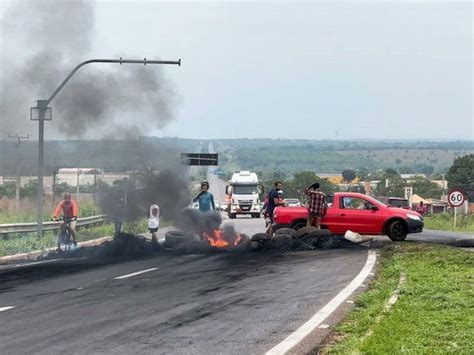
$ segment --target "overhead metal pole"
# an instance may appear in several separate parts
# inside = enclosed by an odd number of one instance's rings
[[[181,65],[181,59],[176,61],[148,60],[145,58],[142,60],[130,60],[119,58],[121,59],[92,59],[82,62],[76,66],[51,95],[47,100],[37,100],[37,107],[31,108],[30,115],[30,120],[39,120],[38,147],[38,174],[37,219],[37,232],[38,236],[42,236],[43,232],[43,187],[44,165],[44,120],[51,120],[51,118],[45,118],[47,110],[51,108],[47,107],[71,78],[82,66],[93,63],[108,63],[129,64],[158,64]],[[31,115],[34,109],[38,111],[38,118],[33,119]]]

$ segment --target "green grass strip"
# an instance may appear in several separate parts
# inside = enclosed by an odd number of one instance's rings
[[[464,233],[474,232],[474,214],[468,214],[464,215],[460,214],[457,216],[456,227],[454,227],[454,214],[436,214],[434,215],[425,216],[424,221],[424,228],[428,229],[448,231],[459,232],[466,232]]]
[[[392,245],[381,251],[379,274],[368,291],[358,297],[355,308],[349,313],[344,321],[337,326],[331,335],[331,342],[322,350],[326,354],[397,354],[401,353],[424,354],[474,354],[474,252],[457,248],[427,244],[418,244],[405,242]],[[398,284],[401,271],[406,274],[406,282],[403,286],[398,300],[388,314],[382,316],[382,320],[373,327],[373,320],[383,312],[386,303]],[[367,336],[369,328],[374,331]]]
[[[25,253],[40,250],[57,246],[57,235],[58,231],[46,231],[41,238],[37,237],[35,233],[26,233],[21,235],[13,233],[5,237],[0,236],[0,256],[14,255],[20,253]],[[96,239],[107,236],[113,236],[114,232],[114,225],[110,223],[105,223],[99,226],[78,228],[77,237],[78,242]],[[132,222],[125,222],[122,227],[122,231],[130,233],[148,233],[148,221],[145,217]],[[164,220],[161,224],[160,229],[168,225],[168,223]]]

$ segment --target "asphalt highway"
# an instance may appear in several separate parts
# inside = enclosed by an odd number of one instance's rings
[[[193,254],[182,255],[159,253],[155,257],[103,265],[92,265],[79,261],[66,265],[62,263],[44,263],[40,270],[31,271],[27,269],[8,276],[0,274],[0,354],[31,353],[52,354],[65,352],[83,354],[97,353],[208,354],[222,353],[237,354],[263,353],[279,343],[331,300],[360,272],[367,260],[368,250],[362,247],[357,248],[292,252],[288,253],[268,252]],[[228,220],[240,231],[249,234],[263,230],[263,219],[247,219]]]

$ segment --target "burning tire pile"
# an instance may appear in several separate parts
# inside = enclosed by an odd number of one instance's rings
[[[257,233],[250,237],[244,234],[235,232],[231,226],[225,226],[221,229],[217,229],[211,232],[203,232],[201,237],[184,232],[178,231],[171,231],[166,233],[163,245],[165,250],[171,250],[183,252],[201,252],[224,251],[246,251],[273,250],[283,252],[288,252],[294,250],[310,250],[322,248],[341,248],[354,247],[355,244],[345,239],[344,236],[332,236],[328,229],[319,230],[313,227],[304,227],[297,231],[289,228],[284,228],[277,230],[273,236],[266,233]]]

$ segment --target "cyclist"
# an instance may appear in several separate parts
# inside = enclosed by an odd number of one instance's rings
[[[65,221],[69,221],[68,228],[71,236],[73,240],[74,245],[77,246],[76,235],[76,224],[78,213],[78,206],[76,201],[72,200],[70,193],[64,193],[64,200],[59,203],[55,209],[53,215],[53,220],[58,221],[60,214],[62,214]],[[59,243],[58,239],[58,248],[60,248]]]

